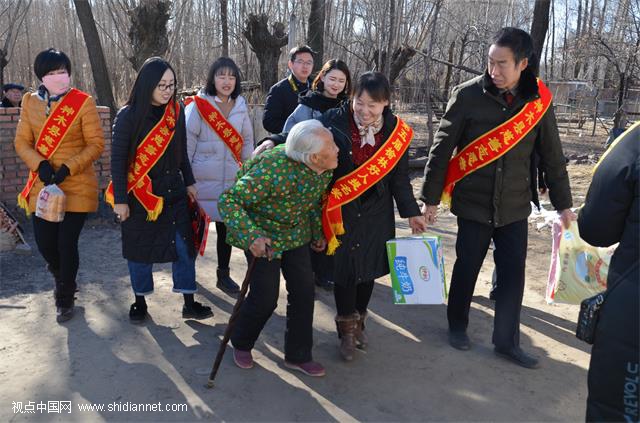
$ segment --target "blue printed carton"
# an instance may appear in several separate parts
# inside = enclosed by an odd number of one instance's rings
[[[387,241],[386,245],[395,304],[443,304],[447,296],[447,292],[445,280],[444,262],[440,236],[435,236],[421,235],[394,239]]]

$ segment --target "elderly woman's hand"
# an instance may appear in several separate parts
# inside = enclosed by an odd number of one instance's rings
[[[263,152],[274,148],[275,144],[272,140],[266,140],[260,144],[253,152],[252,154],[252,158],[253,158],[263,153]]]
[[[319,253],[324,251],[327,247],[327,243],[325,239],[323,237],[323,239],[312,241],[310,245],[312,250]]]
[[[413,235],[414,234],[419,234],[425,232],[427,228],[426,218],[422,215],[418,215],[420,216],[416,216],[410,217],[408,218],[409,226],[411,227]]]
[[[272,242],[270,238],[264,237],[256,238],[249,248],[250,251],[254,257],[258,258],[262,257],[271,260],[272,258],[271,241]]]

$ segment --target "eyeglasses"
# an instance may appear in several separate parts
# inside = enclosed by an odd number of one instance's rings
[[[175,83],[173,84],[166,85],[164,84],[159,84],[157,85],[157,89],[161,91],[173,90],[175,87]]]
[[[309,61],[295,60],[294,63],[299,65],[306,66],[313,66],[314,62],[313,61]]]

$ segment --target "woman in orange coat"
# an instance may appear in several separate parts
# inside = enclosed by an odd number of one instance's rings
[[[54,292],[58,323],[68,320],[73,316],[74,296],[79,263],[78,240],[88,212],[96,212],[98,204],[98,182],[92,163],[99,158],[104,148],[104,136],[94,99],[87,94],[70,87],[71,64],[69,59],[64,53],[54,49],[49,49],[37,54],[34,64],[35,75],[43,82],[36,93],[26,93],[22,101],[22,110],[16,132],[15,147],[17,153],[31,172],[27,185],[19,195],[18,202],[29,214],[35,211],[38,194],[44,186],[56,183],[66,196],[66,212],[62,222],[53,223],[32,215],[36,244],[55,280]]]

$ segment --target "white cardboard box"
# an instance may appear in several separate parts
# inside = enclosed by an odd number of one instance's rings
[[[447,294],[441,241],[439,236],[421,235],[394,239],[387,241],[386,245],[395,304],[444,304]]]

